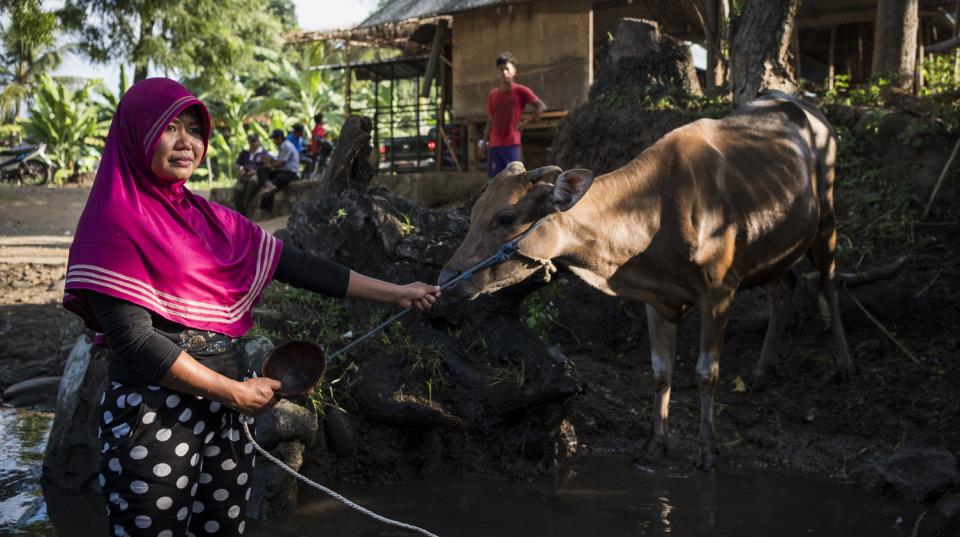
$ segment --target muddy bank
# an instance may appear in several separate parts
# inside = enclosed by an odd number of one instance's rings
[[[0,355],[0,392],[17,383],[36,377],[60,375],[67,355],[74,341],[83,328],[82,322],[58,304],[61,298],[65,266],[26,264],[0,264],[0,339],[3,343]]]

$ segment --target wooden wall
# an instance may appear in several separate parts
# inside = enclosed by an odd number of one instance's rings
[[[535,2],[504,5],[455,14],[453,24],[453,113],[456,118],[476,119],[485,116],[486,96],[497,84],[496,56],[505,51],[513,53],[520,63],[516,82],[529,86],[544,102],[549,110],[570,110],[586,100],[593,77],[593,30],[591,0],[539,0]]]

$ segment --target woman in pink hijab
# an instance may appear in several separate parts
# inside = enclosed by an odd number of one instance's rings
[[[286,246],[237,213],[192,194],[184,185],[205,155],[211,127],[207,108],[179,83],[157,77],[134,84],[120,101],[110,129],[98,173],[71,247],[63,304],[103,336],[112,352],[109,363],[110,384],[101,400],[100,436],[102,440],[100,485],[105,493],[112,534],[122,536],[242,535],[253,462],[253,448],[240,433],[241,415],[255,415],[272,407],[280,382],[267,378],[246,378],[238,341],[252,326],[251,312],[271,278],[330,296],[359,298],[427,310],[440,295],[439,287],[417,282],[401,286],[370,278]]]

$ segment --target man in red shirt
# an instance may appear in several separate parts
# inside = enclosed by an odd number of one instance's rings
[[[515,57],[507,51],[497,58],[496,63],[499,75],[499,85],[488,94],[487,107],[488,118],[483,138],[480,142],[481,157],[488,145],[488,174],[491,178],[501,171],[511,162],[521,160],[520,147],[522,129],[531,122],[535,121],[546,108],[544,104],[529,87],[512,82],[517,72],[517,63]],[[534,106],[533,114],[525,120],[521,120],[523,111],[528,104]]]
[[[319,151],[319,141],[324,140],[325,138],[326,132],[323,121],[323,113],[318,113],[314,116],[315,124],[311,132],[310,149],[310,154],[315,157]]]

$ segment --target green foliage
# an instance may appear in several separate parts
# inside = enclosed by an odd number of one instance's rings
[[[435,341],[425,344],[416,340],[410,330],[402,324],[396,322],[379,334],[379,341],[385,351],[393,356],[403,357],[406,363],[408,378],[415,378],[427,388],[431,402],[433,390],[439,387],[443,381],[442,365],[445,357],[439,343]]]
[[[227,87],[235,80],[234,74],[263,72],[266,66],[256,61],[253,50],[258,46],[277,48],[284,29],[275,13],[289,13],[289,2],[261,0],[196,0],[187,4],[176,4],[166,0],[135,0],[119,3],[112,0],[68,0],[60,14],[67,28],[76,30],[82,37],[80,48],[93,61],[121,60],[135,65],[137,80],[146,76],[148,64],[164,71],[173,71],[188,82],[188,86],[199,92]]]
[[[851,86],[848,75],[837,75],[835,79],[834,88],[825,93],[822,102],[829,104],[839,104],[850,106],[881,107],[885,105],[883,91],[890,86],[891,80],[879,76],[869,84],[860,88]]]
[[[871,146],[871,132],[858,136],[849,129],[837,126],[838,141],[837,180],[836,189],[840,207],[848,206],[849,210],[843,212],[852,215],[852,219],[839,221],[837,250],[843,266],[852,267],[884,250],[884,246],[896,244],[902,247],[915,241],[914,226],[919,220],[918,208],[913,201],[913,186],[903,178],[914,164],[907,162],[890,163],[876,157]]]
[[[638,105],[642,108],[652,110],[694,110],[700,113],[705,117],[718,118],[727,114],[732,109],[732,104],[723,96],[709,97],[689,94],[681,88],[670,85],[662,86],[645,86],[624,91],[608,92],[599,95],[591,100],[601,105],[618,108],[628,104],[634,106]]]
[[[552,327],[558,323],[559,310],[556,304],[562,297],[562,289],[558,284],[548,285],[526,297],[522,303],[525,308],[523,319],[527,327],[545,341],[549,341],[548,334]]]
[[[517,387],[521,387],[525,384],[526,380],[525,362],[521,357],[515,361],[507,360],[500,366],[493,369],[490,378],[490,385],[497,385],[503,383],[509,385],[513,385]]]
[[[946,91],[956,91],[960,88],[960,62],[956,53],[941,55],[935,55],[931,58],[925,58],[922,65],[924,84],[922,95],[929,95],[939,93]]]
[[[28,98],[42,76],[56,68],[62,60],[62,55],[72,48],[71,44],[56,46],[55,37],[56,17],[54,13],[43,11],[40,0],[9,0],[0,5],[0,13],[10,18],[6,25],[0,25],[0,42],[3,52],[0,56],[0,115],[5,122],[11,122],[20,115],[23,104]]]
[[[54,177],[57,184],[62,184],[66,179],[94,168],[102,150],[109,122],[101,119],[100,107],[89,97],[100,85],[99,81],[86,82],[79,90],[72,90],[62,82],[43,75],[34,93],[34,102],[30,109],[29,117],[22,121],[23,130],[28,139],[46,143],[48,155],[57,167]]]
[[[343,121],[343,79],[338,71],[316,68],[322,65],[336,62],[339,58],[338,50],[318,42],[295,48],[291,48],[280,53],[265,50],[261,51],[270,65],[270,76],[277,89],[266,102],[266,106],[286,112],[290,117],[290,125],[297,123],[303,124],[308,131],[314,123],[313,118],[317,113],[323,113],[327,124],[338,127]]]

